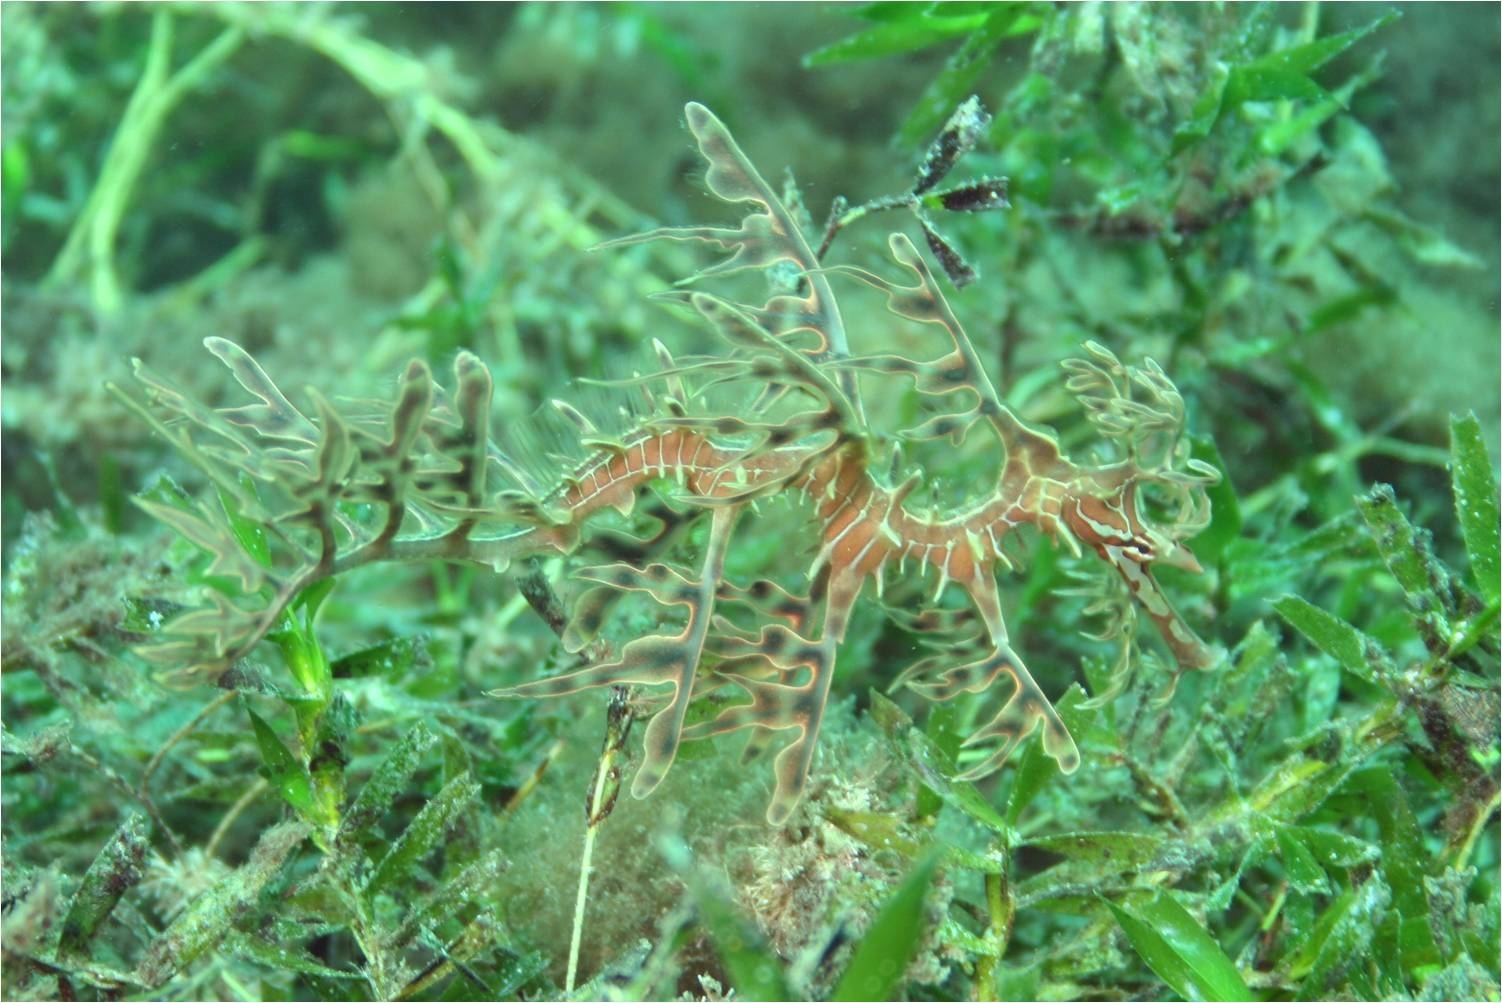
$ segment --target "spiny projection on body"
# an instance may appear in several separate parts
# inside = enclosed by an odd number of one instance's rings
[[[1065,725],[1008,640],[995,575],[1011,566],[1003,544],[1026,525],[1073,551],[1092,550],[1115,570],[1183,668],[1208,667],[1211,653],[1178,615],[1152,575],[1155,564],[1198,570],[1183,541],[1205,526],[1214,470],[1186,456],[1183,401],[1157,364],[1129,368],[1099,344],[1066,365],[1068,387],[1121,458],[1098,466],[1073,463],[1050,433],[1026,424],[1002,402],[922,257],[906,237],[894,233],[887,242],[901,281],[851,266],[823,266],[788,203],[771,189],[710,110],[690,103],[687,123],[707,163],[707,189],[724,202],[751,206],[738,225],[661,229],[611,242],[610,247],[664,239],[710,245],[724,256],[692,277],[695,282],[747,270],[793,275],[794,283],[753,304],[698,290],[672,293],[720,336],[721,354],[676,361],[658,344],[659,370],[638,378],[649,406],[628,432],[611,440],[563,403],[590,454],[582,464],[552,485],[525,471],[490,434],[492,375],[471,352],[457,355],[451,389],[438,386],[425,362],[409,363],[392,402],[336,407],[313,391],[311,414],[296,407],[247,353],[221,338],[205,342],[258,403],[211,410],[137,362],[151,405],[137,410],[215,481],[218,501],[146,500],[142,505],[213,555],[208,572],[238,585],[208,593],[208,605],[172,619],[151,655],[193,678],[213,677],[247,654],[311,585],[372,562],[437,559],[501,570],[522,557],[576,553],[596,530],[591,518],[607,508],[629,513],[650,484],[668,482],[676,504],[708,528],[696,568],[622,560],[573,572],[585,583],[563,638],[569,652],[609,652],[593,643],[617,597],[636,592],[680,614],[681,625],[638,637],[574,671],[494,691],[509,698],[561,696],[599,687],[642,686],[667,697],[650,717],[632,793],[644,798],[662,781],[683,741],[747,730],[753,749],[779,743],[769,821],[785,822],[805,787],[841,644],[858,600],[880,588],[884,576],[924,570],[967,594],[984,631],[981,657],[928,656],[902,672],[896,682],[936,701],[1006,686],[1001,709],[966,742],[984,756],[962,775],[973,779],[997,770],[1021,740],[1040,728],[1045,751],[1068,773],[1081,758]],[[899,479],[893,449],[868,427],[861,378],[907,380],[938,413],[897,439],[962,441],[978,427],[997,440],[1000,468],[990,492],[940,513],[908,506],[921,475]],[[723,575],[732,536],[758,500],[787,491],[808,497],[820,542],[801,593],[762,580],[738,587]],[[884,294],[891,314],[941,331],[948,349],[929,362],[891,354],[852,354],[834,287],[838,281],[864,284]],[[707,407],[708,390],[728,387],[755,391],[755,404],[732,412]],[[713,693],[719,713],[688,724],[689,704]],[[948,248],[924,221],[930,245],[953,276]],[[265,548],[242,546],[246,522],[262,528]],[[1144,514],[1147,490],[1168,524],[1155,526]],[[995,201],[998,182],[973,186]]]

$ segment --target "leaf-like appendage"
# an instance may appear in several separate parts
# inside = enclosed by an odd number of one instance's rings
[[[1044,751],[1057,762],[1061,771],[1067,774],[1076,771],[1080,762],[1079,752],[1065,725],[1050,701],[1014,653],[1003,647],[979,663],[952,670],[956,681],[985,679],[987,685],[1000,675],[1007,675],[1016,687],[1013,693],[991,721],[967,738],[963,744],[966,749],[991,745],[991,750],[981,762],[965,770],[957,779],[966,780],[979,779],[999,769],[1019,743],[1041,725]]]
[[[744,217],[737,228],[704,226],[659,229],[606,242],[598,246],[608,248],[658,240],[709,242],[729,252],[726,258],[695,273],[693,280],[728,274],[748,269],[790,268],[806,285],[806,295],[778,294],[761,304],[734,304],[773,337],[784,341],[816,365],[850,356],[844,324],[828,280],[792,212],[751,163],[721,121],[702,105],[692,102],[686,106],[686,119],[708,166],[705,183],[716,196],[730,203],[754,203],[759,209]],[[847,411],[858,418],[862,412],[853,375],[847,372],[839,375],[839,386]],[[796,336],[812,340],[811,346],[796,345]]]
[[[441,393],[424,362],[410,363],[392,401],[347,403],[342,409],[311,390],[312,412],[297,408],[251,355],[224,339],[210,338],[205,343],[258,403],[211,409],[138,363],[137,376],[146,391],[147,403],[120,395],[212,480],[225,504],[181,506],[143,497],[142,506],[211,556],[205,572],[239,593],[209,593],[206,606],[173,619],[146,652],[155,661],[175,664],[174,679],[213,679],[275,626],[283,611],[304,589],[322,579],[376,560],[439,557],[503,567],[514,554],[564,545],[567,534],[549,534],[534,497],[523,491],[492,492],[489,472],[518,473],[489,440],[491,375],[475,356],[462,352],[456,360],[453,397]],[[251,553],[237,530],[236,519],[249,521],[265,531],[266,555]]]
[[[1168,468],[1178,457],[1177,450],[1184,423],[1184,402],[1176,388],[1156,362],[1148,358],[1142,367],[1124,365],[1106,346],[1090,341],[1084,347],[1091,358],[1066,360],[1062,365],[1068,375],[1065,386],[1077,399],[1094,425],[1107,437],[1121,442],[1131,460],[1147,471]]]
[[[975,402],[963,410],[943,413],[902,434],[904,438],[918,440],[947,437],[959,445],[975,422],[985,417],[1002,436],[1017,422],[1003,405],[967,333],[953,313],[921,255],[905,236],[894,233],[888,240],[894,260],[912,274],[913,284],[905,286],[860,268],[836,267],[829,271],[851,277],[886,294],[888,309],[898,316],[942,328],[952,347],[947,354],[925,363],[893,355],[857,356],[840,364],[857,369],[911,377],[919,393],[940,398],[959,393],[969,394]]]
[[[701,739],[750,729],[754,752],[781,739],[781,732],[790,732],[775,760],[776,789],[766,815],[770,824],[779,825],[786,821],[801,798],[811,766],[835,668],[836,640],[826,631],[821,640],[811,641],[781,624],[765,625],[756,638],[721,638],[715,649],[724,659],[716,671],[718,679],[741,689],[751,700],[724,707],[715,718],[686,728],[684,738]]]
[[[557,676],[493,691],[491,695],[509,697],[561,696],[601,687],[636,685],[673,687],[670,702],[652,715],[644,739],[644,756],[631,790],[636,797],[645,797],[663,780],[676,755],[683,736],[686,711],[694,696],[701,658],[713,623],[716,597],[730,535],[739,511],[729,508],[714,509],[700,577],[695,580],[664,564],[652,564],[640,570],[621,563],[584,570],[579,576],[617,589],[644,592],[662,605],[686,607],[688,620],[678,634],[651,634],[628,642],[614,661],[591,665]]]

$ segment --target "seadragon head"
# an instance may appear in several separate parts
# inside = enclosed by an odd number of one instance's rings
[[[1092,341],[1084,346],[1089,357],[1066,361],[1067,389],[1073,393],[1096,428],[1124,454],[1120,460],[1100,467],[1080,469],[1060,509],[1059,518],[1076,540],[1096,551],[1121,577],[1184,668],[1206,668],[1215,660],[1210,648],[1185,624],[1153,577],[1155,565],[1200,572],[1202,567],[1184,541],[1200,533],[1209,523],[1210,505],[1206,489],[1220,479],[1217,469],[1189,455],[1189,444],[1184,437],[1184,400],[1160,367],[1150,359],[1141,366],[1127,366],[1105,347]]]

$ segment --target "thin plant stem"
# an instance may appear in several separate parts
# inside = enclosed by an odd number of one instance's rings
[[[586,828],[572,929],[565,991],[571,993],[575,987],[582,939],[582,930],[592,869],[592,857],[597,833],[614,808],[620,789],[621,771],[620,764],[634,717],[628,687],[613,687],[607,714],[607,728],[589,799],[586,805]]]
[[[576,985],[579,958],[581,949],[583,923],[592,871],[592,857],[599,826],[592,818],[587,825],[584,839],[573,919],[565,988],[565,993],[572,993]],[[597,770],[591,801],[596,801],[603,795],[609,770]]]

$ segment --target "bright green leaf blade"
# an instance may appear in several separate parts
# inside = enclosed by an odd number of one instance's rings
[[[916,950],[924,931],[924,900],[936,869],[938,857],[932,854],[919,863],[877,916],[830,998],[838,1003],[845,1001],[872,1001],[892,999],[899,983]]]
[[[364,974],[354,970],[346,971],[333,968],[315,961],[308,953],[299,946],[275,943],[256,935],[243,933],[238,936],[230,935],[225,943],[225,953],[251,961],[274,971],[293,972],[325,979],[344,981],[364,978]]]
[[[1498,633],[1499,619],[1502,615],[1502,601],[1492,599],[1482,611],[1473,617],[1466,626],[1459,631],[1458,635],[1453,637],[1447,652],[1447,657],[1453,661],[1470,650],[1484,638]]]
[[[1294,100],[1319,100],[1331,97],[1327,91],[1302,73],[1279,66],[1262,66],[1253,64],[1234,68],[1227,86],[1225,98],[1226,104],[1232,107],[1251,101]]]
[[[1229,70],[1217,66],[1212,72],[1212,78],[1208,87],[1197,100],[1191,111],[1189,119],[1178,126],[1174,133],[1171,150],[1175,154],[1207,138],[1219,120],[1226,106],[1225,96],[1230,76]]]
[[[336,579],[330,578],[315,583],[300,592],[289,606],[289,610],[305,610],[309,623],[316,616],[323,603],[332,592],[337,583]]]
[[[1375,862],[1381,857],[1381,851],[1375,844],[1331,830],[1313,826],[1287,825],[1280,829],[1305,844],[1324,867],[1350,868]]]
[[[949,39],[955,32],[915,26],[904,23],[881,24],[818,49],[805,55],[802,61],[804,68],[813,68],[845,62],[880,58],[921,49]],[[968,30],[975,25],[967,24],[956,31]],[[975,24],[983,23],[984,18],[975,19]]]
[[[1451,636],[1451,627],[1443,606],[1434,600],[1436,584],[1446,581],[1448,573],[1439,566],[1432,555],[1428,534],[1416,530],[1399,507],[1392,488],[1385,484],[1378,484],[1368,493],[1357,499],[1357,507],[1366,523],[1371,536],[1388,569],[1407,597],[1412,615],[1443,637]]]
[[[1429,228],[1415,225],[1408,228],[1399,237],[1399,244],[1420,263],[1434,267],[1473,270],[1481,270],[1486,267],[1481,257]]]
[[[1395,11],[1363,26],[1266,55],[1245,65],[1258,70],[1278,69],[1290,72],[1304,74],[1314,71],[1371,33],[1397,19],[1400,15]]]
[[[1381,927],[1373,921],[1375,917],[1385,916],[1392,896],[1380,874],[1375,874],[1357,887],[1342,893],[1319,916],[1306,940],[1288,961],[1287,975],[1304,985],[1304,998],[1324,998],[1329,989],[1341,981],[1341,973],[1347,971],[1353,957],[1368,957],[1377,946],[1373,941]]]
[[[485,902],[493,893],[500,875],[509,868],[510,864],[504,847],[496,847],[470,863],[423,898],[409,910],[399,932],[392,938],[393,942],[405,942],[422,937],[424,931],[434,929],[471,903],[477,901]]]
[[[358,650],[347,653],[331,661],[330,666],[331,676],[336,679],[358,679],[372,677],[398,678],[422,665],[428,657],[425,648],[428,639],[422,635],[391,638]]]
[[[1452,483],[1457,515],[1476,586],[1488,603],[1495,604],[1502,589],[1502,562],[1499,558],[1499,526],[1498,481],[1489,458],[1479,422],[1473,412],[1451,418]]]
[[[1380,895],[1390,895],[1392,907],[1401,918],[1401,929],[1395,945],[1402,954],[1402,964],[1408,969],[1439,963],[1442,955],[1430,922],[1431,899],[1427,887],[1427,878],[1438,867],[1428,846],[1424,829],[1410,803],[1408,795],[1387,766],[1372,765],[1353,775],[1347,790],[1369,804],[1382,806],[1371,814],[1380,832],[1380,873],[1386,880],[1380,884]],[[1376,895],[1378,886],[1369,881],[1361,890]]]
[[[1126,905],[1107,902],[1137,952],[1154,972],[1171,988],[1186,1000],[1200,999],[1222,1001],[1249,1000],[1254,997],[1234,964],[1203,927],[1168,892],[1158,891],[1152,898]]]
[[[1303,335],[1309,337],[1332,327],[1353,321],[1369,307],[1383,307],[1393,305],[1397,300],[1397,292],[1392,287],[1379,283],[1364,286],[1351,293],[1331,299],[1310,312]]]
[[[1386,659],[1377,643],[1351,624],[1295,595],[1286,595],[1273,603],[1275,611],[1317,647],[1354,675],[1368,681],[1374,681],[1373,666]]]
[[[1219,70],[1193,108],[1188,119],[1177,128],[1173,138],[1172,151],[1176,154],[1208,137],[1223,116],[1249,101],[1292,100],[1321,100],[1334,105],[1344,104],[1341,99],[1330,94],[1307,75],[1373,31],[1394,19],[1397,14],[1390,14],[1365,26],[1270,54],[1247,63]]]
[[[300,816],[314,821],[316,814],[310,774],[305,766],[297,761],[266,721],[247,705],[245,709],[251,721],[268,778],[281,796]]]
[[[239,500],[221,486],[218,493],[230,530],[245,553],[263,567],[270,568],[274,565],[264,524],[256,519],[243,514]],[[255,497],[256,487],[252,478],[247,474],[242,473],[240,478],[241,486],[247,497]]]
[[[900,128],[897,139],[905,147],[916,148],[936,134],[956,107],[975,91],[977,82],[992,62],[991,56],[1004,39],[1037,31],[1043,22],[1040,15],[1033,12],[1029,4],[1005,5],[992,12],[982,25],[969,34],[935,79],[930,83]]]
[[[1123,831],[1083,831],[1067,833],[1045,834],[1025,840],[1023,845],[1062,856],[1069,862],[1081,864],[1093,874],[1115,873],[1140,867],[1163,853],[1165,838],[1161,835]]]
[[[1327,894],[1329,890],[1329,880],[1325,870],[1307,845],[1286,827],[1278,829],[1276,839],[1280,857],[1290,884],[1299,892],[1307,894]]]

